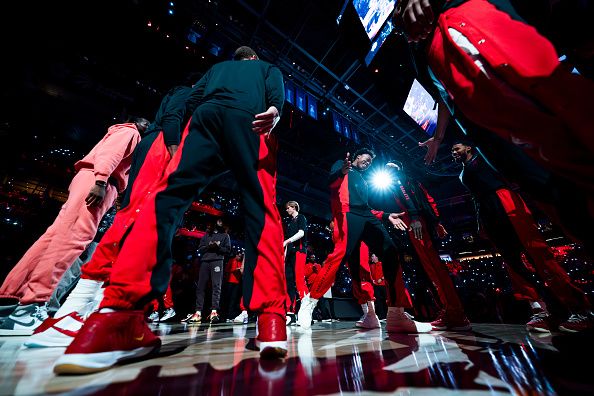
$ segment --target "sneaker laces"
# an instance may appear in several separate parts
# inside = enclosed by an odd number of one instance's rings
[[[572,314],[567,321],[569,323],[578,323],[584,321],[585,321],[589,318],[588,317],[587,315],[579,314]]]
[[[549,315],[548,312],[544,311],[543,311],[533,314],[530,321],[546,320],[547,319]]]
[[[35,306],[35,313],[32,315],[42,321],[45,321],[49,316],[47,312],[47,303],[44,304],[39,306]]]

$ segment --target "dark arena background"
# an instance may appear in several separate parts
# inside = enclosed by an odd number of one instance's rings
[[[594,395],[591,359],[594,348],[594,317],[591,310],[573,311],[543,277],[528,248],[516,257],[539,298],[524,296],[510,276],[509,265],[498,241],[477,225],[477,197],[459,181],[463,165],[451,156],[454,143],[477,144],[489,167],[500,169],[507,188],[526,202],[537,234],[545,243],[549,261],[569,275],[569,283],[582,291],[588,303],[594,297],[593,202],[591,181],[568,178],[560,200],[544,202],[543,195],[561,190],[561,182],[546,184],[542,194],[518,174],[559,175],[545,163],[531,161],[529,172],[521,164],[534,147],[518,138],[509,150],[486,125],[464,131],[473,119],[455,106],[454,119],[439,133],[438,112],[447,109],[427,74],[426,43],[409,43],[405,22],[391,15],[408,1],[320,0],[287,1],[259,0],[110,0],[79,2],[17,2],[3,5],[3,63],[0,115],[0,278],[3,282],[21,258],[54,221],[68,198],[75,165],[103,138],[109,127],[140,116],[152,122],[165,94],[191,77],[194,84],[215,64],[231,59],[235,50],[244,45],[253,48],[261,60],[276,65],[283,75],[285,99],[282,115],[272,133],[278,137],[276,203],[286,230],[292,219],[284,204],[296,200],[307,221],[305,261],[307,287],[335,245],[333,241],[331,194],[328,182],[332,165],[365,146],[377,155],[365,173],[370,207],[390,213],[405,211],[394,198],[409,183],[422,186],[431,196],[447,234],[442,239],[432,235],[434,249],[454,286],[472,330],[443,328],[420,334],[389,332],[383,274],[366,280],[375,292],[379,325],[368,329],[355,324],[364,312],[354,292],[350,268],[342,263],[330,290],[317,302],[310,330],[295,324],[287,325],[287,358],[274,360],[261,358],[255,345],[258,312],[247,312],[245,319],[235,320],[242,310],[230,291],[227,270],[223,280],[219,318],[209,322],[214,282],[207,282],[201,323],[181,322],[194,313],[202,256],[198,251],[201,240],[221,218],[232,247],[224,255],[225,264],[246,249],[245,216],[250,216],[241,199],[241,188],[232,171],[221,172],[193,202],[178,225],[173,240],[169,305],[161,299],[143,309],[151,331],[163,341],[160,350],[149,356],[125,361],[106,371],[80,376],[54,375],[53,366],[65,348],[26,347],[28,336],[0,332],[0,395],[171,395],[250,395],[387,394],[410,395]],[[594,34],[591,28],[594,7],[588,1],[568,0],[470,0],[457,3],[506,3],[552,45],[564,69],[591,83],[594,67]],[[397,251],[411,307],[405,310],[418,322],[432,322],[445,312],[440,287],[425,269],[411,239],[414,231],[401,231],[384,222]],[[122,206],[122,193],[98,226],[94,241],[99,242]],[[3,287],[0,293],[2,309],[20,302]],[[426,161],[428,139],[441,142],[433,161]],[[535,331],[526,326],[546,312],[547,328]],[[581,326],[568,333],[558,328],[573,317]],[[404,170],[396,176],[385,165],[390,161]],[[57,298],[63,305],[75,282]],[[1,311],[3,329],[13,311]],[[77,264],[88,261],[93,251],[84,251]],[[580,196],[591,205],[580,215]],[[577,168],[593,158],[589,157],[576,159]],[[432,2],[436,14],[444,1]],[[501,110],[485,104],[484,112]],[[293,309],[297,315],[304,296]],[[506,212],[495,217],[507,221]]]

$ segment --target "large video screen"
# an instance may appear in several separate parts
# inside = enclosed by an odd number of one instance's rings
[[[431,96],[415,78],[403,108],[403,109],[429,136],[433,136],[437,125],[438,107],[436,103]]]
[[[353,4],[357,13],[370,40],[374,38],[386,20],[392,13],[397,0],[353,0]]]
[[[391,21],[388,21],[372,44],[371,48],[369,52],[365,58],[365,63],[368,67],[379,50],[382,45],[393,30],[394,27]]]

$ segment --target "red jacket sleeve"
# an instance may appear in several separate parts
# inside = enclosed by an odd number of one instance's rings
[[[419,186],[421,190],[424,194],[436,217],[438,218],[439,216],[439,212],[437,208],[437,205],[433,197],[432,197],[421,183],[418,183]]]

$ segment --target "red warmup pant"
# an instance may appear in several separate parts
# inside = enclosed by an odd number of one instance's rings
[[[436,289],[442,306],[446,312],[463,312],[463,307],[446,266],[441,260],[438,253],[433,244],[426,221],[421,216],[420,221],[422,225],[422,240],[416,239],[412,230],[408,232],[411,243],[424,270]],[[410,218],[406,214],[403,218],[406,224],[410,224]]]
[[[529,25],[515,20],[485,0],[471,0],[445,12],[440,16],[428,50],[428,61],[432,70],[451,96],[456,105],[469,120],[495,133],[508,141],[522,144],[523,150],[543,166],[566,177],[592,194],[594,190],[594,99],[594,82],[581,76],[572,74],[561,65],[553,45]],[[476,57],[471,57],[451,38],[450,27],[462,33],[479,52],[479,57],[489,76],[484,74],[475,63]]]
[[[306,288],[305,281],[305,276],[304,269],[305,271],[306,254],[298,251],[291,252],[287,252],[285,256],[285,270],[287,286],[286,304],[287,312],[295,312],[296,308],[296,302],[298,297],[301,298],[304,296]]]
[[[81,268],[81,278],[109,282],[112,266],[118,256],[125,236],[132,227],[144,205],[146,199],[154,190],[155,185],[162,177],[170,159],[170,155],[163,140],[163,133],[159,132],[145,137],[137,146],[131,171],[136,174],[136,178],[131,178],[127,195],[127,204],[118,211],[110,228],[106,231],[90,261]],[[188,134],[186,129],[183,134]],[[145,158],[138,158],[140,156]]]
[[[109,183],[106,188],[106,195],[100,205],[91,207],[87,206],[85,200],[95,183],[95,177],[92,170],[82,169],[74,177],[69,187],[69,196],[52,225],[45,232],[29,249],[8,275],[0,288],[0,297],[18,298],[21,305],[48,301],[62,276],[93,240],[97,231],[98,225],[102,217],[113,205],[118,193],[116,188]]]
[[[564,305],[571,310],[580,311],[590,309],[590,304],[585,294],[577,287],[573,285],[568,275],[555,259],[554,254],[539,233],[533,218],[527,206],[519,195],[508,189],[499,189],[497,195],[519,239],[531,260],[537,273],[543,282]]]
[[[124,309],[137,309],[156,297],[164,293],[170,278],[172,261],[171,244],[177,226],[196,195],[201,193],[214,175],[221,171],[219,161],[221,157],[234,174],[240,186],[246,214],[246,255],[243,277],[243,291],[244,301],[249,309],[256,312],[276,313],[284,316],[286,288],[283,261],[283,232],[280,215],[276,203],[276,162],[277,140],[275,135],[257,135],[252,130],[253,115],[242,111],[207,103],[199,106],[193,114],[188,133],[183,139],[178,150],[169,163],[164,176],[154,187],[152,192],[146,199],[133,227],[129,233],[113,266],[110,283],[105,292],[101,307]]]

